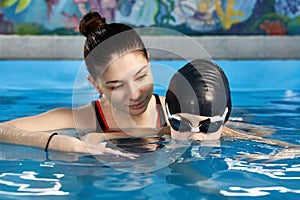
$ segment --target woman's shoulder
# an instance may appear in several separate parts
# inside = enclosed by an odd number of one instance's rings
[[[165,107],[165,97],[163,96],[159,96],[159,99],[162,106]]]
[[[96,126],[95,109],[95,108],[92,103],[90,103],[85,105],[84,105],[77,108],[73,108],[73,115],[77,130],[78,129],[89,129],[94,130]]]
[[[93,104],[95,103],[92,102],[87,104],[81,105],[79,106],[72,109],[72,110],[77,112],[89,110],[93,108]]]

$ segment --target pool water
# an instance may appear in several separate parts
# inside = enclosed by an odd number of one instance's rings
[[[138,173],[135,168],[141,167],[135,160],[127,160],[122,163],[122,159],[112,157],[111,163],[118,163],[119,168],[111,167],[92,156],[70,153],[52,152],[46,153],[40,149],[4,144],[0,144],[0,199],[136,199],[276,199],[298,199],[300,194],[300,148],[285,149],[281,147],[264,144],[257,142],[227,138],[223,138],[219,147],[205,147],[195,143],[187,147],[180,147],[184,153],[179,155],[171,154],[166,154],[166,150],[157,151],[155,157],[144,154],[152,160],[142,167],[149,169]],[[249,128],[237,124],[242,123],[250,125],[259,130],[265,128],[274,130],[273,135],[266,134],[265,137],[300,145],[300,61],[216,61],[224,70],[228,77],[232,89],[233,111],[230,119],[235,123],[227,125],[242,132],[247,132]],[[0,122],[20,117],[34,115],[58,107],[71,107],[78,103],[74,97],[74,92],[73,88],[79,86],[77,73],[82,63],[78,61],[0,61]],[[165,85],[172,74],[166,70],[167,75],[162,78],[158,76],[162,71],[157,70],[156,66],[167,65],[174,69],[178,69],[185,61],[155,61],[153,65],[154,77],[157,83],[155,92],[163,95],[165,91]],[[70,130],[65,130],[65,134],[75,134]],[[269,133],[261,130],[260,134]]]

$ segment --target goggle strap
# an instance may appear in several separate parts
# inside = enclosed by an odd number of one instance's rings
[[[202,126],[198,127],[192,127],[190,124],[191,132],[197,133],[200,132],[200,127]]]
[[[209,118],[211,122],[223,121],[223,123],[228,112],[228,107],[226,107],[223,114],[221,115],[223,116],[218,116],[220,115],[211,117],[207,116],[203,116]],[[171,114],[168,107],[168,103],[166,103],[166,109],[168,117],[169,118],[175,118],[173,119],[181,120],[181,118],[179,116],[175,115],[171,115]]]
[[[221,116],[207,117],[210,118],[211,122],[224,121],[226,116],[228,112],[228,107],[226,107],[223,114],[221,115],[223,116]]]

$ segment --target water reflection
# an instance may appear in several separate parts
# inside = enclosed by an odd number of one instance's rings
[[[24,171],[21,173],[2,173],[0,176],[0,183],[1,187],[0,194],[4,195],[23,196],[32,196],[59,195],[68,195],[70,192],[65,192],[61,190],[62,185],[59,180],[65,175],[61,174],[53,174],[54,178],[42,177],[37,177],[38,173],[31,171]]]
[[[228,184],[224,189],[220,190],[220,193],[226,196],[247,196],[251,197],[256,196],[263,196],[270,195],[275,192],[284,193],[289,193],[300,194],[298,186],[300,178],[300,164],[278,163],[260,163],[243,161],[239,160],[235,160],[230,158],[226,158],[225,160],[228,166],[228,170],[234,173],[238,172],[244,174],[247,178],[247,182],[239,181],[235,183]],[[293,196],[289,195],[290,199],[291,197]],[[274,181],[277,179],[279,181]]]

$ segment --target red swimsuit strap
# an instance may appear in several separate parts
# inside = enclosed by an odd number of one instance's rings
[[[101,126],[103,132],[107,131],[109,128],[109,127],[105,119],[104,114],[103,112],[100,104],[99,101],[95,101],[95,106],[97,110],[96,113],[99,125]]]

